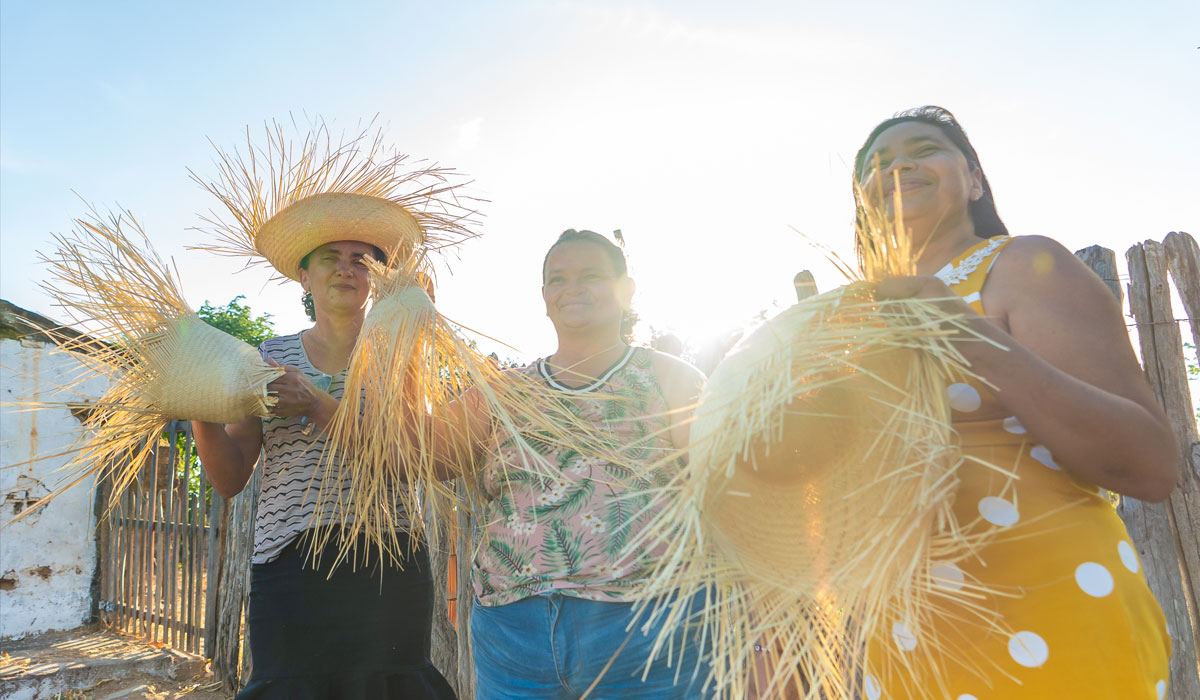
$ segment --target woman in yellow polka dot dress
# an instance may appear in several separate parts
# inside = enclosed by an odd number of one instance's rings
[[[959,342],[974,372],[991,386],[966,381],[949,386],[954,426],[967,456],[1016,470],[1016,480],[969,461],[963,468],[955,508],[960,523],[995,533],[989,544],[963,562],[935,564],[931,573],[938,585],[954,589],[981,585],[989,592],[980,604],[994,613],[999,626],[982,625],[974,612],[951,608],[930,636],[940,641],[939,669],[918,666],[914,676],[889,659],[915,651],[923,640],[897,624],[871,646],[862,691],[867,700],[906,698],[965,700],[1100,698],[1165,698],[1170,644],[1161,610],[1146,584],[1129,536],[1107,499],[1107,490],[1149,501],[1164,500],[1177,481],[1177,443],[1136,362],[1116,299],[1093,273],[1057,242],[1038,236],[1008,237],[973,146],[950,113],[935,106],[906,111],[876,126],[857,155],[854,168],[865,192],[876,192],[878,181],[888,207],[898,185],[904,221],[919,253],[916,276],[882,281],[877,292],[884,298],[920,297],[938,301],[949,313],[975,313],[974,330],[997,343]]]

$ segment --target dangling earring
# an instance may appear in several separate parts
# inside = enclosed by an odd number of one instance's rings
[[[306,313],[310,320],[315,322],[316,318],[313,297],[311,291],[305,290],[301,297],[301,301]]]

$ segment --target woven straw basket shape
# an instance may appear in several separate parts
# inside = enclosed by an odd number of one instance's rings
[[[156,411],[170,419],[195,420],[227,424],[236,423],[251,415],[265,415],[274,401],[266,394],[266,385],[281,374],[281,369],[266,365],[256,351],[246,343],[209,325],[192,313],[169,321],[162,333],[142,339],[146,352],[143,358],[146,372],[155,378],[146,388],[146,398]]]
[[[855,345],[855,336],[870,324],[854,311],[820,319],[820,304],[796,306],[751,336],[713,372],[700,403],[692,433],[695,442],[694,463],[715,467],[708,475],[711,481],[705,505],[717,549],[753,578],[785,589],[811,593],[823,589],[850,593],[892,562],[911,562],[928,543],[933,517],[945,504],[930,496],[949,493],[956,453],[947,446],[948,434],[900,409],[920,372],[917,351],[903,347]],[[751,429],[757,417],[744,409],[750,405],[763,416],[788,414],[785,434],[750,463],[741,462],[739,446],[718,436]],[[844,343],[833,332],[827,353],[840,354],[845,364],[839,369],[824,358],[797,354],[791,348],[818,320],[826,326],[844,325]],[[767,372],[786,372],[803,385],[806,377],[819,388],[795,397],[770,391],[767,384],[747,380]],[[774,428],[784,429],[780,418]]]
[[[369,195],[329,192],[314,195],[292,203],[267,221],[256,234],[255,242],[259,251],[277,271],[294,280],[299,280],[300,260],[319,246],[336,241],[357,241],[370,244],[389,254],[397,245],[410,250],[420,244],[424,237],[418,222],[405,207],[395,202]]]

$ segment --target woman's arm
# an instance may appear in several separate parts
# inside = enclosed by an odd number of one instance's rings
[[[1059,244],[1041,236],[1015,238],[998,257],[982,292],[986,318],[977,316],[936,277],[899,278],[879,283],[879,295],[886,298],[922,297],[937,300],[950,313],[967,314],[973,330],[1008,350],[968,339],[958,344],[974,372],[993,384],[996,398],[1052,453],[1056,461],[1080,477],[1114,491],[1151,502],[1165,499],[1178,480],[1178,448],[1166,417],[1149,388],[1134,356],[1117,302],[1102,282],[1081,262]]]
[[[236,424],[227,425],[200,421],[192,421],[192,430],[201,464],[215,490],[224,498],[231,498],[241,492],[248,482],[262,446],[262,433],[261,420],[254,415]]]
[[[471,387],[448,406],[443,414],[433,416],[430,438],[428,442],[434,458],[437,479],[446,480],[458,477],[481,457],[485,441],[490,437],[492,430],[491,415],[485,397],[477,387]]]

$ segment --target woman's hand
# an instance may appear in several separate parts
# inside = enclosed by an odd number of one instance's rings
[[[269,357],[267,361],[271,366],[284,367],[285,373],[267,385],[268,393],[277,399],[271,410],[272,415],[284,417],[291,416],[304,416],[323,428],[327,425],[339,402],[326,392],[319,389],[310,381],[305,373],[297,367],[280,364]]]

